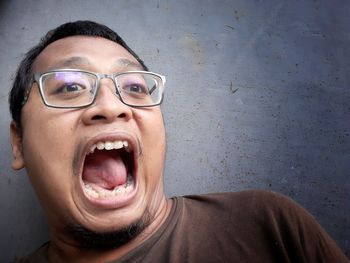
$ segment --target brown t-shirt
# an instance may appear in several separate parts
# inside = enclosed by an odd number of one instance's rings
[[[174,197],[173,207],[167,220],[156,233],[139,246],[118,260],[113,261],[113,263],[129,262],[215,262],[307,262],[324,262],[335,263],[350,262],[341,251],[310,214],[290,199],[277,193],[262,191],[246,191],[242,192],[214,194],[182,197]],[[32,255],[30,259],[36,261],[22,261],[25,262],[46,262],[47,244]]]

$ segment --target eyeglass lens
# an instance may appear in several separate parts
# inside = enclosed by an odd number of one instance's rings
[[[41,89],[43,97],[48,105],[60,107],[75,107],[84,106],[92,103],[96,94],[98,83],[98,78],[96,75],[86,72],[77,72],[63,71],[61,72],[52,72],[42,75],[41,80]],[[125,103],[136,106],[147,106],[160,103],[162,92],[160,88],[161,80],[158,76],[152,74],[142,73],[132,73],[128,72],[116,76],[115,81],[118,87],[118,92]]]

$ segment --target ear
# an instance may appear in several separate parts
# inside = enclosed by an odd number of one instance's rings
[[[22,134],[19,127],[18,126],[15,122],[11,122],[10,129],[10,134],[11,142],[13,157],[14,158],[12,162],[12,169],[17,170],[24,168],[24,162],[22,148]]]

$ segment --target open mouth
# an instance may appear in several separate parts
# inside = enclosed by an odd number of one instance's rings
[[[132,192],[135,188],[135,173],[136,167],[134,157],[133,147],[125,140],[102,140],[93,144],[85,158],[84,162],[82,175],[83,187],[86,196],[90,199],[98,200],[115,199],[119,197],[124,196]]]

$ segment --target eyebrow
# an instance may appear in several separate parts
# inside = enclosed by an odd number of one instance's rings
[[[88,67],[86,66],[91,66],[91,65],[90,61],[86,58],[77,56],[63,60],[59,61],[49,68],[52,70],[60,68],[76,68],[78,69],[83,66]],[[113,68],[131,68],[137,70],[146,70],[140,64],[131,60],[125,58],[121,58],[116,61],[112,64]]]
[[[121,58],[123,59],[119,59],[112,65],[115,67],[121,67],[130,68],[134,68],[138,70],[145,70],[140,64],[140,63],[135,62],[125,58]]]

